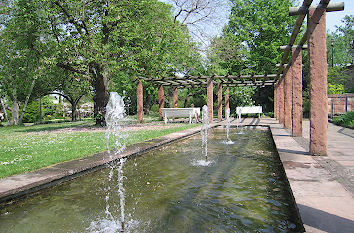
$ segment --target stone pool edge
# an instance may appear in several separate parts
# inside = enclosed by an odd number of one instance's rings
[[[42,168],[31,172],[10,176],[0,180],[0,206],[7,205],[20,198],[46,188],[68,181],[92,171],[94,171],[103,167],[108,163],[113,162],[122,157],[131,157],[138,156],[152,150],[169,144],[173,142],[187,138],[201,132],[201,126],[173,133],[128,146],[126,150],[121,154],[110,157],[107,151],[99,153],[82,158],[69,161]],[[210,124],[210,128],[219,127],[223,122]]]

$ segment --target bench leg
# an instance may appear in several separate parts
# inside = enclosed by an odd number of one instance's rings
[[[165,113],[164,117],[164,121],[166,125],[168,120],[167,118],[167,115]]]

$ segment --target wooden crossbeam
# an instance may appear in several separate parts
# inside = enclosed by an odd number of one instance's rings
[[[304,50],[305,50],[309,47],[306,45],[301,46],[299,45],[295,45],[291,47],[292,46],[286,45],[288,46],[280,46],[279,49],[282,50],[289,50],[293,48],[303,47],[301,48]]]
[[[337,3],[321,4],[317,5],[308,7],[300,6],[302,7],[290,7],[289,10],[289,14],[290,16],[299,15],[306,15],[309,11],[309,9],[313,9],[326,8],[326,12],[341,11],[345,10],[344,9],[344,2],[335,2]]]
[[[306,15],[298,15],[298,17],[297,19],[289,41],[288,46],[291,47],[294,45],[295,40],[297,36],[300,31],[302,24]],[[281,64],[285,64],[287,61],[288,57],[290,53],[290,50],[285,50],[285,51],[282,57]],[[309,7],[311,4],[313,0],[304,0],[304,1],[301,7]],[[283,68],[284,67],[280,66],[277,74],[279,78],[283,70]]]

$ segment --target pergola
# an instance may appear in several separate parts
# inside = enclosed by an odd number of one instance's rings
[[[229,87],[242,86],[267,86],[274,85],[274,114],[277,120],[287,128],[292,129],[292,136],[302,136],[302,49],[308,49],[310,66],[310,151],[312,155],[327,155],[327,137],[328,117],[327,94],[327,78],[328,70],[327,66],[326,25],[326,12],[336,11],[340,11],[344,9],[344,2],[329,4],[330,0],[322,0],[317,6],[311,6],[312,0],[304,0],[301,7],[291,7],[289,10],[289,16],[298,15],[296,23],[289,41],[288,45],[279,47],[284,51],[281,62],[277,67],[279,67],[277,74],[252,75],[198,76],[186,76],[180,77],[176,76],[151,79],[140,77],[137,81],[137,114],[138,122],[141,123],[143,119],[143,91],[142,80],[156,84],[159,88],[158,94],[159,112],[160,117],[162,118],[162,112],[161,110],[164,106],[164,92],[163,87],[165,86],[174,88],[174,107],[178,108],[178,88],[196,88],[207,87],[207,101],[209,120],[213,122],[213,84],[215,83],[218,87],[218,120],[222,120],[222,87],[226,87],[225,98],[225,113],[229,106]],[[298,45],[294,45],[306,14],[307,16],[307,28]]]
[[[210,123],[213,121],[213,88],[214,82],[218,87],[218,120],[222,120],[222,87],[227,87],[225,97],[225,112],[229,107],[229,91],[228,87],[243,86],[260,86],[273,85],[276,83],[278,75],[242,75],[234,76],[230,75],[220,76],[215,75],[209,76],[189,76],[189,75],[182,77],[175,76],[171,77],[166,77],[158,79],[154,79],[140,78],[138,81],[138,88],[137,92],[138,94],[137,98],[138,102],[138,122],[142,122],[142,104],[143,106],[142,97],[142,87],[141,80],[154,83],[159,86],[158,98],[159,106],[159,114],[162,119],[162,112],[161,110],[164,106],[164,99],[163,101],[164,94],[163,87],[170,87],[174,89],[174,98],[173,102],[176,109],[178,106],[178,88],[196,88],[207,87],[207,103]]]

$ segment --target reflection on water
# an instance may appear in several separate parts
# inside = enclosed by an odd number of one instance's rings
[[[200,147],[200,135],[167,146],[133,159],[127,160],[125,164],[125,173],[129,178],[123,183],[126,191],[127,232],[292,232],[298,232],[302,229],[281,171],[281,164],[274,150],[273,145],[267,131],[254,130],[245,130],[245,135],[238,135],[231,128],[229,137],[235,144],[226,145],[222,143],[225,139],[225,131],[219,130],[211,130],[208,142],[208,157],[213,163],[208,166],[194,166],[192,161],[199,161],[203,152]],[[114,229],[120,229],[117,222],[101,222],[96,220],[104,216],[105,202],[105,191],[108,169],[103,169],[62,185],[48,189],[33,197],[27,199],[0,211],[0,226],[1,232],[115,232]],[[109,199],[112,215],[120,217],[119,204],[119,193],[113,193]]]

